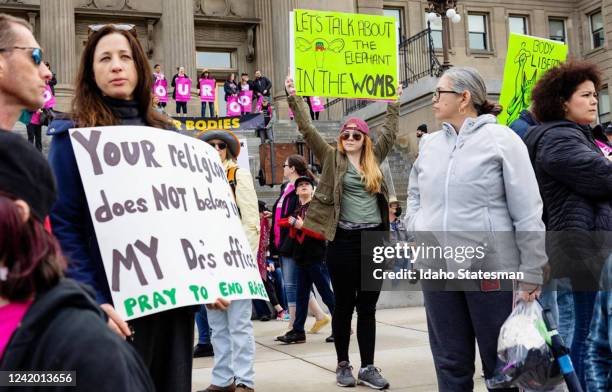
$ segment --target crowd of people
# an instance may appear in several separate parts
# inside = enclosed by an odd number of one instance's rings
[[[208,130],[195,136],[219,152],[247,239],[270,301],[216,299],[212,304],[174,309],[126,321],[115,311],[84,189],[68,130],[76,127],[143,125],[174,132],[173,123],[151,91],[155,81],[165,79],[159,64],[151,70],[141,44],[130,31],[107,24],[92,32],[81,55],[70,113],[56,116],[47,129],[52,138],[48,161],[31,145],[11,131],[23,112],[37,113],[44,105],[43,91],[56,82],[27,21],[0,13],[0,227],[0,371],[78,371],[76,390],[125,391],[191,391],[193,357],[214,356],[211,385],[204,391],[255,391],[253,319],[287,321],[287,331],[274,339],[281,344],[305,343],[307,313],[316,316],[309,333],[316,333],[331,322],[331,334],[324,340],[335,345],[337,385],[344,388],[361,384],[380,391],[391,386],[376,364],[376,310],[383,281],[365,289],[362,277],[375,267],[362,261],[362,237],[376,231],[391,231],[396,241],[408,242],[410,232],[457,232],[514,233],[511,245],[498,250],[523,277],[520,281],[474,280],[475,290],[458,290],[453,281],[422,282],[430,345],[440,392],[473,391],[477,342],[485,378],[492,378],[496,371],[499,332],[517,302],[539,302],[553,311],[583,390],[598,392],[609,391],[612,384],[612,298],[609,292],[612,279],[612,257],[592,233],[612,231],[612,128],[597,127],[597,93],[602,83],[598,67],[586,62],[567,62],[543,74],[533,90],[531,107],[510,127],[498,124],[496,116],[503,109],[488,99],[485,83],[478,71],[469,67],[451,67],[439,79],[432,98],[433,114],[443,128],[430,134],[426,124],[418,126],[419,154],[411,170],[405,214],[388,185],[380,167],[394,146],[400,127],[400,101],[388,103],[383,125],[375,138],[366,121],[356,117],[345,119],[333,146],[317,131],[309,101],[297,96],[291,75],[285,81],[288,102],[299,131],[322,168],[317,177],[301,155],[291,155],[282,163],[285,181],[272,208],[258,200],[251,173],[237,166],[241,142],[231,130]],[[258,71],[253,82],[243,73],[239,82],[232,73],[224,85],[226,99],[248,89],[269,106],[271,82]],[[349,356],[350,337],[356,333],[360,359],[356,374]],[[202,112],[215,116],[215,106],[202,101]],[[170,85],[187,76],[180,66]],[[177,102],[177,112],[187,113],[186,102]],[[565,234],[548,241],[545,231]],[[198,331],[198,342],[194,348],[194,323]],[[351,325],[356,310],[356,331]],[[211,78],[205,69],[200,78]]]

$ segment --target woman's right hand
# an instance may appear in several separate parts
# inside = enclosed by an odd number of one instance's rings
[[[124,339],[129,336],[131,336],[131,332],[128,324],[124,321],[111,304],[106,303],[100,305],[100,306],[108,316],[108,324],[111,330],[112,330]]]

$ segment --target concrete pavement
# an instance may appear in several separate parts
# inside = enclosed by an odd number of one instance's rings
[[[307,343],[292,345],[283,345],[274,341],[274,337],[286,331],[287,323],[275,321],[262,322],[254,320],[255,336],[257,344],[255,365],[256,379],[256,392],[327,392],[348,390],[335,386],[335,375],[336,359],[333,343],[325,343],[324,339],[330,334],[331,329],[330,324],[317,334],[307,336]],[[377,333],[376,366],[382,369],[383,376],[388,379],[391,385],[390,391],[407,392],[432,392],[437,391],[436,379],[432,356],[429,348],[425,314],[423,306],[410,308],[386,309],[377,311]],[[193,380],[193,391],[201,390],[210,384],[211,370],[213,363],[213,358],[194,359]],[[351,338],[350,355],[353,364],[356,368],[360,365],[356,335]],[[483,380],[480,376],[480,365],[477,359],[476,384],[475,391],[486,391]],[[366,391],[372,389],[359,385],[354,391]],[[309,318],[306,325],[308,329],[315,319]],[[354,315],[353,326],[357,319]],[[357,368],[353,374],[357,375]]]

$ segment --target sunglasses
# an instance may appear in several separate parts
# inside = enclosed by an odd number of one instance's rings
[[[26,47],[14,46],[12,47],[4,48],[0,48],[0,52],[6,52],[11,51],[16,49],[21,50],[31,50],[31,57],[33,61],[37,66],[41,64],[43,60],[43,56],[42,51],[40,48],[34,47]]]
[[[340,138],[345,141],[352,137],[354,139],[353,140],[357,141],[357,142],[361,140],[363,136],[361,132],[357,131],[355,132],[343,132],[340,134]]]
[[[217,148],[219,150],[225,150],[227,146],[227,144],[223,142],[216,143],[212,142],[207,143],[213,147],[213,148]]]

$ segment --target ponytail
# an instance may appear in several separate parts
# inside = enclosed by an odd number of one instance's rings
[[[497,103],[487,100],[482,104],[476,107],[478,114],[478,115],[489,114],[493,114],[491,115],[497,116],[503,111],[503,107]]]

